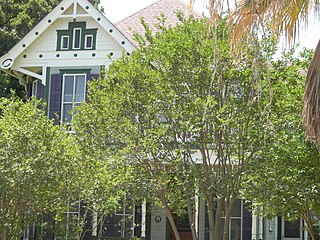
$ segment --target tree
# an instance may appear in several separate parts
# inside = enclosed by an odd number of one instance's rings
[[[0,233],[1,239],[19,239],[26,228],[29,224],[37,220],[38,217],[47,213],[57,211],[65,206],[68,198],[73,197],[78,198],[82,183],[81,180],[80,168],[77,159],[77,149],[69,135],[61,126],[55,125],[45,116],[42,104],[37,100],[31,100],[24,103],[16,97],[11,99],[1,99],[0,106],[0,186],[1,190],[0,195]]]
[[[230,23],[234,26],[233,31],[233,43],[241,42],[244,37],[249,38],[257,34],[257,31],[266,31],[263,29],[271,30],[274,35],[278,37],[284,34],[289,43],[294,42],[299,35],[300,25],[308,25],[308,21],[312,11],[313,11],[316,17],[319,17],[319,12],[320,6],[318,1],[303,0],[299,1],[283,0],[263,0],[259,1],[245,0],[238,0],[234,1],[235,8],[232,10],[230,6],[231,1],[227,0],[227,4],[223,1],[209,1],[209,7],[212,20],[220,17],[226,12],[230,19]],[[318,81],[320,73],[319,74],[320,44],[316,49],[308,70],[307,79],[305,87],[303,111],[303,120],[305,127],[305,132],[309,140],[320,147],[320,123],[319,92]],[[194,5],[195,0],[189,0],[190,7]],[[227,12],[225,6],[225,5],[227,5]]]
[[[194,196],[198,194],[205,199],[208,211],[210,239],[228,239],[228,229],[232,206],[238,195],[244,169],[248,161],[260,150],[263,140],[269,100],[269,85],[267,79],[267,61],[271,48],[261,51],[255,44],[243,47],[242,60],[234,60],[228,44],[229,30],[225,22],[221,20],[219,28],[208,28],[207,20],[184,19],[180,14],[181,24],[165,29],[163,19],[158,24],[159,32],[153,34],[147,26],[145,36],[136,36],[141,46],[130,56],[126,56],[113,63],[105,74],[105,78],[94,81],[89,85],[89,102],[80,107],[74,125],[79,138],[87,142],[88,146],[93,146],[94,152],[101,154],[100,159],[117,164],[114,160],[115,156],[128,166],[134,166],[135,182],[128,183],[136,190],[141,190],[140,197],[144,197],[153,203],[158,203],[164,208],[176,238],[180,239],[174,220],[173,213],[178,213],[187,207],[191,229],[193,225],[194,207]],[[260,66],[261,71],[255,71],[254,66]],[[223,230],[222,216],[226,218]],[[192,239],[197,238],[195,231]]]
[[[301,114],[302,106],[301,101],[303,94],[305,74],[307,66],[310,60],[311,52],[303,52],[300,57],[293,57],[294,51],[292,50],[283,55],[282,59],[272,62],[272,67],[270,71],[270,78],[273,90],[272,107],[270,114],[270,122],[272,123],[269,127],[267,133],[268,134],[266,147],[259,158],[251,162],[244,176],[244,187],[243,192],[245,199],[249,200],[259,209],[259,213],[269,217],[282,216],[289,220],[299,220],[301,217],[307,223],[307,227],[312,239],[315,239],[314,224],[316,224],[314,216],[319,216],[320,179],[319,178],[318,169],[320,162],[320,154],[316,147],[309,143],[304,136],[304,130],[301,121]]]

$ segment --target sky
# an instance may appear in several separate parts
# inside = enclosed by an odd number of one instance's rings
[[[107,18],[113,23],[118,21],[124,18],[153,3],[157,1],[158,0],[100,0],[100,5],[104,7],[104,11]],[[203,0],[197,0],[196,3],[196,9],[200,12],[202,12],[202,8],[204,7]],[[188,2],[188,0],[187,0],[183,0],[181,1]]]
[[[120,20],[130,15],[151,4],[158,0],[100,0],[100,4],[104,7],[104,11],[106,16],[111,22],[115,23]],[[305,29],[302,28],[300,31],[300,37],[297,41],[301,47],[305,47],[315,49],[320,38],[320,21],[316,21],[313,17],[311,17],[307,28]],[[201,13],[205,11],[205,7],[204,0],[196,0],[196,4],[195,9]],[[280,47],[284,48],[288,47],[284,44],[280,43]],[[189,0],[181,0],[186,2]]]

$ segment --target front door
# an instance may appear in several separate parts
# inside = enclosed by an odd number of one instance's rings
[[[298,240],[302,239],[302,233],[303,235],[302,226],[302,222],[303,221],[299,220],[292,222],[287,221],[283,219],[282,222],[282,239],[285,240]]]

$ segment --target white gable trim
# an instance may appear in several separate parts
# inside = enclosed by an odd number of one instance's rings
[[[20,66],[15,66],[15,60],[45,31],[59,18],[70,18],[74,19],[86,17],[91,17],[117,42],[123,48],[125,52],[131,53],[135,48],[133,44],[98,10],[87,0],[64,0],[59,4],[42,20],[21,40],[6,54],[0,58],[0,69],[9,71],[14,70],[18,71],[29,76],[36,77],[37,79],[41,79],[43,84],[45,84],[45,74],[40,75],[25,69]],[[78,5],[82,7],[85,13],[77,13],[77,7]],[[70,7],[74,8],[71,14],[65,14],[66,10],[70,8]],[[42,66],[43,68],[46,66]],[[42,71],[43,73],[46,71]]]
[[[113,38],[128,52],[130,53],[136,49],[136,48],[115,26],[99,11],[94,7],[87,9],[88,14],[92,16],[97,16],[93,19],[99,24],[107,31],[108,31]],[[80,6],[81,5],[84,9],[88,1],[86,0],[77,0]],[[109,31],[112,30],[112,32]]]
[[[23,38],[6,54],[0,58],[0,67],[6,69],[10,69],[13,65],[16,58],[29,46],[53,23],[64,11],[65,10],[73,4],[74,0],[64,0],[57,6],[42,20]],[[12,60],[10,65],[3,66],[3,62],[7,61],[8,59]],[[64,8],[64,10],[63,11],[60,9]]]

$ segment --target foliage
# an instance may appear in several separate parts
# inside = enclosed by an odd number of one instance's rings
[[[57,211],[64,206],[68,197],[74,196],[78,197],[81,177],[76,160],[77,152],[75,145],[65,130],[53,125],[53,121],[49,121],[47,117],[44,113],[42,104],[37,100],[30,100],[25,103],[15,97],[11,99],[1,99],[0,106],[0,186],[1,190],[0,195],[0,239],[18,239],[27,225],[38,218],[43,214],[53,211]]]
[[[310,60],[310,52],[304,51],[300,57],[293,57],[294,49],[282,55],[280,60],[272,62],[272,67],[270,73],[270,79],[273,91],[272,104],[272,110],[270,113],[271,126],[268,128],[266,148],[261,152],[261,156],[251,163],[250,167],[244,176],[245,180],[243,193],[245,197],[253,202],[256,206],[260,207],[260,213],[269,216],[283,216],[287,219],[292,220],[303,218],[307,223],[310,231],[312,231],[312,214],[319,216],[319,203],[320,181],[318,172],[318,168],[320,163],[320,155],[318,149],[310,144],[305,138],[301,120],[302,100],[304,85],[306,68]]]
[[[231,212],[232,204],[237,197],[243,171],[247,161],[253,158],[263,145],[264,128],[268,111],[269,95],[267,72],[267,60],[274,48],[260,50],[255,44],[243,49],[242,60],[234,60],[228,45],[229,29],[223,20],[217,29],[208,27],[208,22],[204,19],[186,19],[179,15],[182,22],[175,27],[166,28],[163,19],[159,18],[158,31],[154,35],[143,21],[146,31],[145,36],[136,36],[141,46],[130,56],[124,57],[112,64],[106,73],[106,78],[92,82],[89,87],[89,102],[81,106],[74,125],[78,136],[88,149],[92,149],[92,158],[98,153],[100,161],[125,164],[135,176],[134,181],[125,184],[132,193],[153,203],[157,202],[164,208],[174,230],[173,213],[180,214],[187,208],[191,227],[193,219],[195,188],[208,204],[210,223],[210,239],[220,239],[222,212]],[[219,201],[216,219],[221,219],[215,222],[213,214],[213,201]],[[262,71],[258,71],[253,66],[259,66]],[[227,234],[228,226],[223,230]],[[116,155],[118,160],[112,160]]]

